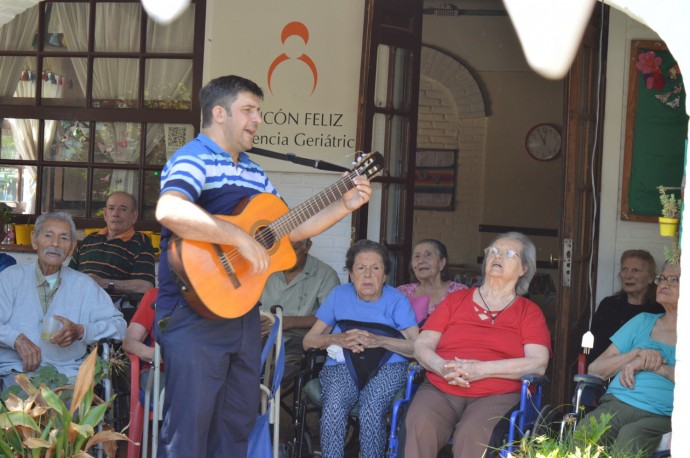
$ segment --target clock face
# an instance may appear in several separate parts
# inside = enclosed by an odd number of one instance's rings
[[[559,130],[556,126],[548,124],[538,124],[528,132],[525,142],[527,151],[534,159],[541,160],[548,160],[552,159],[561,151],[562,141],[561,134]]]

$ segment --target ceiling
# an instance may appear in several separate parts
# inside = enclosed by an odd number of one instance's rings
[[[29,8],[39,3],[39,0],[0,0],[0,26],[1,26],[9,22],[17,15]]]

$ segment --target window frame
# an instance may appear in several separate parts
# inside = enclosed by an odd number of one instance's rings
[[[87,80],[84,99],[78,99],[81,106],[57,106],[43,102],[41,98],[41,84],[37,84],[32,104],[0,104],[4,119],[38,119],[39,127],[36,160],[20,160],[0,159],[0,167],[37,166],[35,205],[34,214],[14,214],[14,222],[33,222],[37,216],[46,211],[42,208],[43,172],[46,167],[78,167],[87,169],[87,185],[85,217],[73,217],[77,228],[98,227],[103,226],[103,218],[93,217],[92,192],[94,170],[105,168],[139,171],[138,196],[139,220],[136,227],[142,230],[160,230],[160,224],[155,221],[143,221],[145,178],[146,172],[161,172],[163,164],[146,164],[146,133],[148,124],[185,124],[193,126],[195,136],[200,130],[200,106],[197,96],[202,86],[206,5],[206,0],[191,0],[194,7],[194,42],[190,53],[146,52],[148,16],[138,0],[46,0],[38,3],[37,46],[30,50],[0,50],[0,56],[27,56],[35,61],[36,75],[42,75],[44,58],[67,58],[82,57],[87,59]],[[134,58],[139,61],[138,96],[138,108],[104,108],[92,106],[93,60],[104,57]],[[169,110],[145,107],[144,97],[146,85],[146,61],[153,59],[185,59],[191,61],[191,110]],[[140,42],[138,52],[95,52],[94,26],[96,19],[96,5],[100,3],[138,4],[140,9]],[[44,50],[46,30],[46,11],[54,3],[80,3],[89,5],[88,51],[74,51]],[[141,128],[139,160],[135,163],[110,163],[96,162],[94,156],[95,127],[97,122],[124,122],[140,124]],[[44,159],[43,134],[46,120],[89,122],[90,136],[87,161],[79,162]]]

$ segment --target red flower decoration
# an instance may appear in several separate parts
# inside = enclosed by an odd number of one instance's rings
[[[665,80],[660,68],[656,68],[652,74],[648,76],[646,81],[647,85],[647,90],[652,88],[656,90],[661,90],[664,88]]]
[[[660,66],[662,62],[662,58],[657,56],[653,51],[648,51],[639,54],[638,59],[636,66],[643,74],[651,74],[654,70]]]

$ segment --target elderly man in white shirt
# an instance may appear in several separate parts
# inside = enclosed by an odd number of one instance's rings
[[[119,311],[115,309],[109,296],[97,283],[88,276],[63,265],[64,261],[70,256],[76,244],[75,229],[71,216],[59,212],[39,215],[32,236],[32,244],[38,255],[37,263],[11,266],[0,273],[0,379],[7,385],[14,383],[14,376],[21,372],[29,373],[45,365],[51,365],[69,378],[74,378],[90,344],[109,338],[121,340],[125,337],[126,323]],[[51,318],[58,322],[58,328],[54,333],[41,335],[43,322]]]

